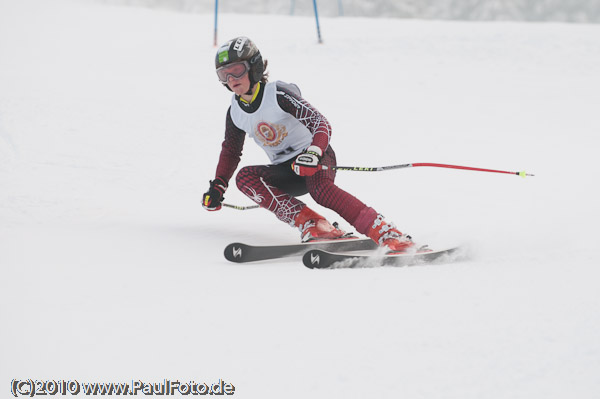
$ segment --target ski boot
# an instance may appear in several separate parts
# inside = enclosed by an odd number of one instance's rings
[[[337,223],[331,224],[322,216],[321,216],[306,206],[296,215],[294,222],[294,226],[299,228],[301,232],[301,242],[305,242],[323,240],[329,240],[348,237],[352,235],[337,228]]]
[[[386,247],[391,253],[403,253],[415,250],[415,245],[409,235],[403,234],[396,228],[394,224],[386,222],[381,214],[377,214],[377,215],[369,229],[366,235],[383,247]]]

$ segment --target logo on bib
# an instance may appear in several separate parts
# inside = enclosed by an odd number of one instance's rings
[[[265,122],[261,122],[257,124],[255,135],[260,142],[265,146],[275,147],[279,145],[288,134],[284,125],[270,124]]]

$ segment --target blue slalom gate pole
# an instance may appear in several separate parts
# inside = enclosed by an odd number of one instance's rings
[[[217,44],[217,25],[218,17],[217,19],[218,13],[218,0],[215,0],[215,10],[214,29],[214,45],[216,48]]]
[[[318,16],[317,5],[316,0],[313,0],[313,3],[316,21],[318,38],[319,43],[322,43],[322,39],[321,37],[319,21]]]

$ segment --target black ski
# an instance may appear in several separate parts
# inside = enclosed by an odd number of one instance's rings
[[[227,245],[224,251],[224,255],[226,259],[232,262],[241,263],[286,257],[303,254],[307,251],[313,249],[319,249],[331,251],[350,251],[375,249],[377,246],[375,242],[370,239],[348,238],[335,239],[337,240],[319,241],[287,245],[260,246],[256,246],[240,243],[234,243]]]
[[[459,254],[459,247],[455,247],[447,249],[435,251],[424,251],[411,254],[389,254],[375,255],[377,254],[364,255],[333,253],[327,250],[313,249],[305,253],[303,257],[303,262],[306,267],[313,269],[346,268],[355,268],[381,266],[406,266],[439,262],[441,263],[454,261]]]

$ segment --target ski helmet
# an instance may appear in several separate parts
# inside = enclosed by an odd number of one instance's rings
[[[250,67],[248,74],[251,85],[251,87],[262,79],[264,71],[264,66],[262,57],[257,47],[249,38],[242,36],[233,39],[222,45],[218,50],[215,59],[215,69],[219,68],[235,62],[247,61]],[[226,82],[222,84],[231,90]]]

